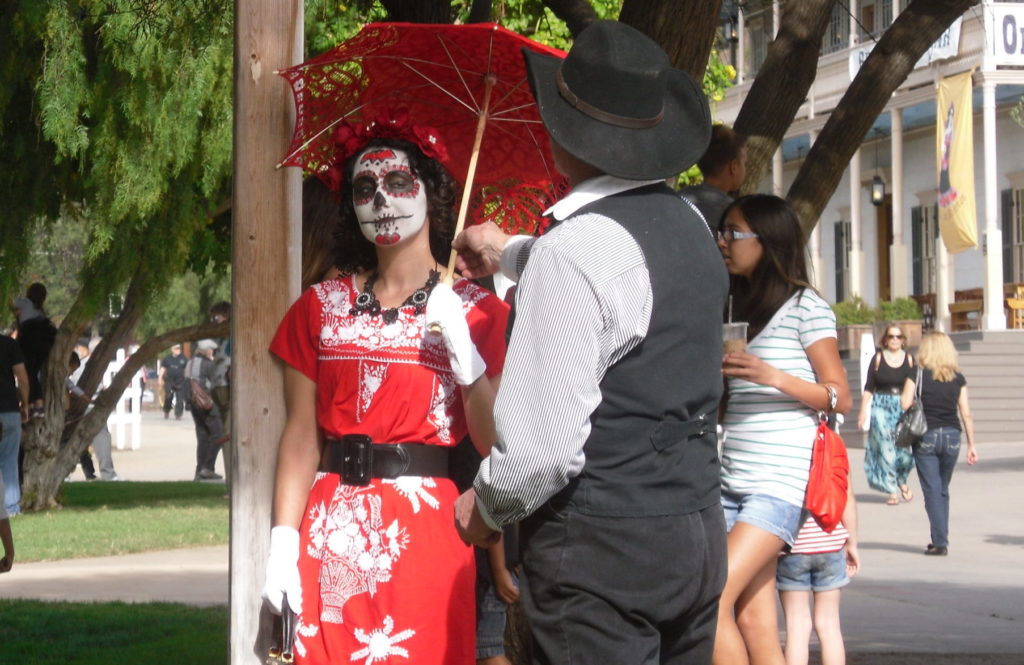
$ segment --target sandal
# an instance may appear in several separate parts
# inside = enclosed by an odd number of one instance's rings
[[[886,501],[887,505],[894,506],[899,504],[899,497],[895,494],[891,494]]]
[[[913,493],[909,486],[902,486],[900,490],[902,497],[905,502],[910,502],[913,498]]]

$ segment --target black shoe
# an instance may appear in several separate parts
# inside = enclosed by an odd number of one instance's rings
[[[948,556],[948,547],[940,547],[932,545],[929,545],[929,548],[924,551],[924,554],[930,556]]]
[[[175,417],[176,420],[181,420],[182,416],[181,414],[176,414]]]
[[[194,479],[195,481],[216,480],[223,480],[223,476],[211,470],[206,469],[202,469],[197,472]]]
[[[164,412],[164,419],[168,419],[169,417],[169,412]]]

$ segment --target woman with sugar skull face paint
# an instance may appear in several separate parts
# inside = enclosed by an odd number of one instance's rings
[[[289,309],[271,345],[271,351],[284,361],[288,417],[279,448],[271,545],[263,597],[277,613],[285,601],[297,615],[297,663],[388,663],[390,655],[418,663],[468,663],[474,660],[475,620],[473,551],[459,540],[452,519],[457,490],[448,475],[448,452],[468,433],[484,455],[495,438],[491,407],[503,359],[507,306],[495,296],[462,278],[450,286],[439,282],[455,225],[455,182],[443,166],[444,148],[437,134],[396,115],[363,125],[342,125],[336,133],[337,158],[322,178],[340,194],[341,220],[336,236],[338,277],[314,285]],[[442,332],[429,332],[432,321]]]

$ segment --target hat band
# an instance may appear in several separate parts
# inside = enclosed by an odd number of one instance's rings
[[[563,77],[561,69],[557,69],[556,74],[556,81],[560,94],[567,103],[586,115],[601,122],[615,126],[630,129],[646,129],[656,126],[662,121],[664,114],[664,108],[655,116],[647,118],[638,118],[618,115],[604,111],[593,106],[581,99],[570,90]]]

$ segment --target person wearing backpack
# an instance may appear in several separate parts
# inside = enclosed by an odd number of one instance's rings
[[[209,397],[215,378],[215,366],[212,360],[214,352],[218,346],[216,342],[210,339],[204,339],[197,342],[196,351],[185,368],[186,389],[191,407],[190,411],[195,424],[197,440],[195,481],[223,480],[223,476],[215,472],[215,465],[220,448],[225,439],[223,423],[216,403]]]

